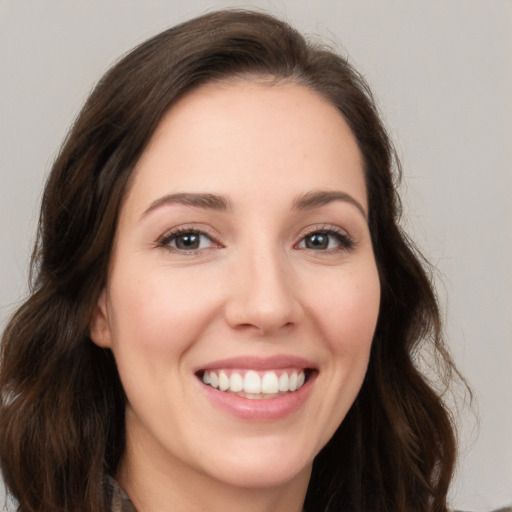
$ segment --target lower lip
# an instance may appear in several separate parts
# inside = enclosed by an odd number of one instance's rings
[[[234,394],[221,391],[201,382],[200,383],[207,397],[216,406],[236,417],[241,419],[253,421],[273,421],[285,418],[297,411],[301,408],[307,399],[311,391],[315,375],[311,375],[303,386],[298,391],[290,392],[280,397],[265,399],[251,399],[240,397]]]

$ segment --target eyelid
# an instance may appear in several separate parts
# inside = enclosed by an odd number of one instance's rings
[[[297,242],[292,246],[296,249],[302,249],[325,254],[350,251],[355,248],[356,243],[352,236],[344,229],[332,224],[323,223],[307,226],[301,230],[297,236]],[[162,248],[174,253],[183,254],[199,254],[211,248],[211,247],[200,249],[183,250],[171,247],[169,243],[172,239],[177,237],[181,234],[193,233],[206,236],[211,240],[214,248],[221,248],[225,246],[221,241],[219,235],[210,228],[202,224],[197,224],[193,223],[177,226],[168,230],[156,240],[155,245],[157,247]],[[298,245],[303,241],[305,237],[316,233],[324,233],[331,236],[337,236],[339,241],[339,247],[322,250],[317,250],[305,248],[299,248]]]
[[[221,243],[217,234],[212,233],[212,230],[202,224],[198,225],[193,223],[194,224],[189,224],[177,226],[168,230],[156,240],[156,246],[174,253],[191,255],[189,254],[198,254],[210,248],[208,248],[193,250],[181,250],[177,248],[173,248],[169,244],[170,241],[182,234],[192,233],[205,236],[211,240],[214,247],[218,248],[223,247],[223,244]]]
[[[340,239],[340,247],[332,249],[321,250],[317,250],[305,248],[303,249],[325,254],[354,250],[356,243],[352,236],[346,230],[341,228],[337,225],[325,224],[317,224],[308,226],[302,229],[298,236],[298,241],[293,245],[296,249],[306,236],[318,233],[324,233],[332,236],[336,236]]]

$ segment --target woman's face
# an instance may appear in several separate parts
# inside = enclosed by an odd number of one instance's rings
[[[204,86],[184,97],[165,116],[139,162],[120,214],[107,283],[93,320],[91,334],[97,344],[112,348],[127,398],[126,424],[127,440],[125,463],[135,475],[179,475],[180,481],[194,481],[194,477],[240,487],[275,487],[295,481],[307,482],[313,458],[335,432],[353,402],[364,379],[379,309],[380,287],[367,221],[367,200],[361,156],[352,133],[337,109],[317,94],[296,84],[271,85],[240,82]]]

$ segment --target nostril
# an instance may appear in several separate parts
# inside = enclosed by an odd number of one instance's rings
[[[277,331],[288,331],[294,327],[294,322],[287,322],[283,324],[277,323],[271,323],[261,321],[263,322],[247,323],[241,323],[236,325],[232,325],[233,329],[239,332],[249,332],[253,331],[261,337],[275,336]]]
[[[250,279],[246,276],[240,278],[232,294],[229,295],[225,305],[225,317],[229,325],[239,331],[248,331],[255,328],[263,336],[284,328],[289,329],[298,323],[303,314],[302,307],[295,294],[292,286],[284,276],[286,272],[270,263],[264,272],[258,270],[250,273]]]

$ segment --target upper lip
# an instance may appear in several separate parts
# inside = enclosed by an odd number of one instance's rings
[[[240,356],[212,361],[204,365],[197,367],[195,371],[199,371],[219,369],[240,369],[244,368],[263,371],[277,369],[293,368],[308,369],[315,369],[315,364],[311,361],[302,357],[280,354],[271,357],[245,356]]]

